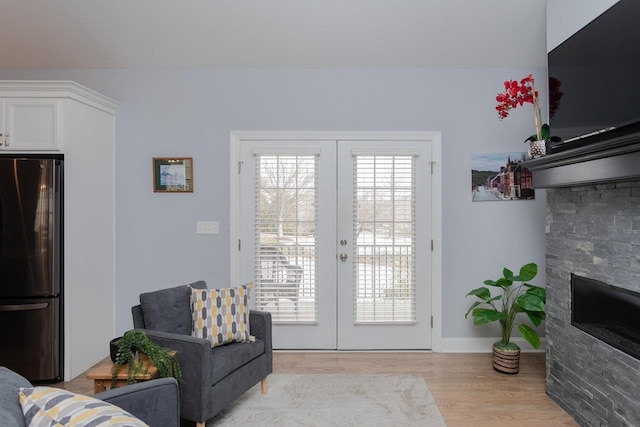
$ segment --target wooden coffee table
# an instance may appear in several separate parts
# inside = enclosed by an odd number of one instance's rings
[[[110,389],[112,384],[112,374],[114,366],[110,359],[106,359],[87,373],[86,378],[94,380],[94,393],[98,393]],[[147,360],[142,362],[145,368],[145,372],[135,376],[135,379],[139,382],[158,378],[158,368]],[[127,378],[127,366],[121,366],[118,371],[115,387],[119,387],[128,385]]]

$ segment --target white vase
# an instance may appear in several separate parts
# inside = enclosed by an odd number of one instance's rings
[[[531,141],[530,143],[529,150],[528,155],[529,153],[529,158],[533,159],[534,158],[544,156],[546,153],[546,141],[544,140],[538,140],[536,141]]]

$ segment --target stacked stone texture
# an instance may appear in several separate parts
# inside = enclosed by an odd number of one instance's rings
[[[546,266],[547,284],[546,324],[547,352],[547,393],[583,426],[640,426],[640,361],[593,337],[571,325],[571,273],[595,279],[614,286],[640,292],[640,181],[547,190]]]

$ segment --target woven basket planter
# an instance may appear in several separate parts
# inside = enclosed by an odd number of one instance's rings
[[[518,348],[515,350],[506,350],[497,348],[494,343],[493,350],[493,366],[496,371],[507,374],[517,374],[519,371],[520,349]]]

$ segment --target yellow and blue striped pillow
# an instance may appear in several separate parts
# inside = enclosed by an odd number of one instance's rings
[[[212,289],[191,289],[192,336],[206,339],[211,341],[213,347],[235,342],[247,342],[251,340],[249,326],[249,292],[252,284],[250,283],[234,288]]]
[[[37,387],[24,387],[19,389],[19,397],[25,419],[25,425],[30,427],[51,426],[85,426],[90,425],[94,427],[108,426],[121,427],[127,426],[134,427],[148,427],[148,425],[115,405],[87,396],[77,394],[61,389],[50,387],[41,386]]]

